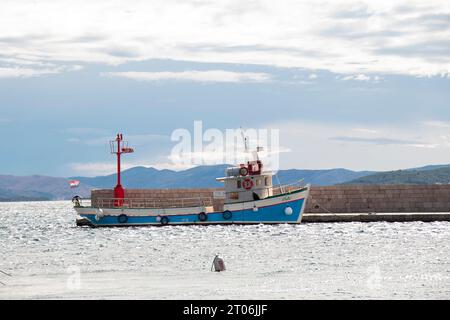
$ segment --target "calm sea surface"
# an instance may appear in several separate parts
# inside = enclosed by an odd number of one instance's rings
[[[324,224],[185,227],[147,227],[94,229],[75,227],[75,214],[69,201],[61,202],[0,203],[0,269],[12,275],[12,277],[0,273],[0,299],[16,298],[51,299],[59,298],[108,299],[328,299],[382,298],[450,299],[450,222],[421,223],[346,223]],[[221,273],[210,272],[211,263],[216,253],[221,253],[228,271]]]

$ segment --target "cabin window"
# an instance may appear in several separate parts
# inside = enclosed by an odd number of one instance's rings
[[[237,192],[231,192],[233,193],[229,193],[229,199],[234,200],[238,200],[239,198],[239,193]]]
[[[269,177],[265,177],[265,186],[268,186],[269,184]]]
[[[239,190],[242,186],[241,180],[237,180],[237,187]]]
[[[262,179],[257,179],[256,182],[256,186],[260,186],[262,181],[260,180]]]

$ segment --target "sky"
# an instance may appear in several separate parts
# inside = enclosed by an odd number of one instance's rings
[[[170,135],[179,127],[193,131],[194,121],[202,121],[205,129],[249,128],[278,129],[280,136],[280,168],[308,169],[345,168],[355,170],[393,170],[433,164],[450,163],[450,1],[383,1],[203,1],[71,0],[48,1],[2,0],[0,4],[0,132],[2,139],[0,174],[66,176],[96,176],[114,172],[115,160],[109,152],[108,142],[120,131],[135,149],[135,153],[125,156],[124,168],[140,165],[179,170],[185,168],[171,160],[170,153],[175,144]]]

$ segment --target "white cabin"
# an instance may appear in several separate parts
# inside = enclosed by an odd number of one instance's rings
[[[264,199],[273,195],[272,172],[262,172],[263,165],[260,160],[250,161],[246,164],[241,164],[240,166],[227,168],[225,177],[215,179],[218,181],[224,182],[225,192],[225,198],[224,203],[226,204],[259,200]]]

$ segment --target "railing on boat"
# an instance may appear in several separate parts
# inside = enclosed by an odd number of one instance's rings
[[[273,186],[273,194],[275,195],[293,192],[304,188],[307,186],[304,184],[303,183],[304,179],[300,179],[289,184],[280,185],[276,186]]]
[[[272,190],[272,195],[276,196],[282,194],[288,194],[302,189],[306,187],[303,185],[295,185],[291,184],[289,185],[285,185],[273,187],[258,188],[258,191],[264,191],[262,190],[270,191],[271,188]],[[233,193],[239,193],[239,194],[248,192],[249,191],[243,189],[241,190],[233,190],[232,194]]]
[[[99,198],[92,201],[92,205],[96,207],[113,207],[117,206],[117,203],[122,203],[121,207],[132,208],[167,208],[190,207],[202,207],[213,206],[213,197],[202,197],[200,198],[126,198],[122,199],[112,198]]]
[[[214,197],[202,197],[180,198],[126,198],[122,199],[114,198],[108,198],[80,199],[78,206],[88,206],[92,205],[93,207],[110,208],[117,207],[118,202],[122,204],[121,207],[128,208],[167,208],[190,207],[196,207],[221,206],[220,201],[221,200],[214,202]],[[305,187],[305,185],[301,184],[303,179],[289,184],[274,186],[272,188],[273,195],[278,195],[296,191]],[[85,203],[86,200],[92,203]]]

